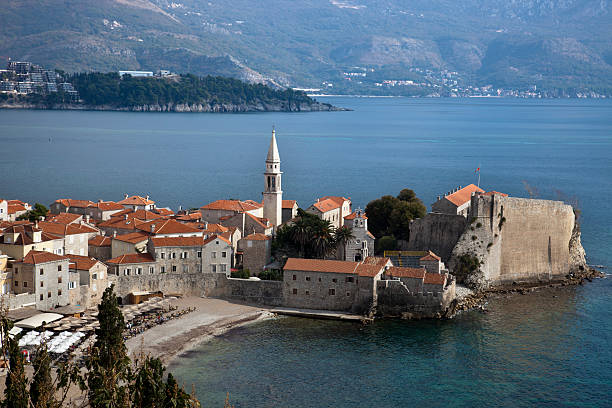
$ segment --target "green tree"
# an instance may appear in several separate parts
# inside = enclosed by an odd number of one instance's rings
[[[346,246],[349,241],[355,238],[354,233],[353,235],[352,229],[346,226],[343,226],[335,230],[334,234],[334,238],[336,242],[337,248],[342,248],[345,256],[346,254]]]
[[[37,202],[32,209],[24,214],[23,214],[16,219],[21,220],[28,220],[32,222],[38,221],[44,217],[46,217],[48,213],[48,209],[43,205]]]
[[[375,253],[380,254],[384,253],[384,251],[389,250],[397,250],[397,240],[392,236],[384,236],[379,239],[375,241]]]
[[[165,369],[159,359],[147,356],[140,365],[136,362],[137,367],[133,376],[133,380],[130,388],[132,407],[137,408],[147,408],[164,407],[164,402],[166,394],[166,385],[163,379]]]
[[[386,195],[378,199],[371,201],[366,207],[366,212],[368,216],[368,226],[370,231],[375,237],[380,238],[386,235],[391,235],[398,239],[408,240],[409,236],[409,225],[411,220],[425,216],[426,212],[426,208],[420,199],[417,198],[413,190],[407,189],[403,189],[397,197]]]
[[[27,381],[24,369],[24,359],[18,346],[18,342],[14,338],[7,341],[9,360],[9,370],[5,380],[6,387],[4,392],[5,398],[3,402],[3,407],[10,408],[28,408],[29,402],[29,397],[27,389]],[[8,331],[7,331],[4,335],[8,336]]]
[[[114,293],[114,284],[105,290],[102,300],[98,307],[98,319],[100,326],[96,331],[97,338],[92,348],[86,363],[88,369],[87,380],[89,402],[92,408],[115,408],[127,406],[129,397],[126,384],[128,376],[130,362],[123,338],[123,332],[125,325],[123,316],[118,306],[117,298]]]
[[[30,386],[30,396],[32,405],[36,408],[55,408],[60,406],[55,397],[55,387],[51,375],[51,360],[47,350],[46,344],[43,343],[38,349],[32,363],[34,371],[32,382]]]

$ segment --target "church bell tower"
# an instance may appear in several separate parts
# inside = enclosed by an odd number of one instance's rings
[[[266,160],[266,166],[264,174],[265,182],[265,189],[263,193],[264,217],[268,219],[273,224],[275,229],[282,223],[282,187],[281,183],[282,173],[280,170],[280,158],[276,141],[275,130],[273,129],[269,148]]]

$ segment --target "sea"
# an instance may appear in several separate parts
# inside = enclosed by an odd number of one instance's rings
[[[451,189],[473,183],[514,196],[564,200],[577,206],[581,213],[582,239],[590,264],[599,266],[607,277],[580,286],[505,297],[489,301],[484,310],[466,312],[451,320],[431,321],[382,320],[365,326],[353,323],[289,318],[277,318],[238,328],[201,345],[173,361],[169,369],[190,392],[193,386],[204,407],[222,407],[227,394],[235,407],[612,407],[612,400],[612,234],[612,100],[550,100],[485,98],[443,99],[327,97],[317,99],[352,110],[343,112],[214,114],[0,110],[0,197],[49,204],[59,198],[119,200],[126,194],[150,195],[162,208],[196,208],[220,198],[262,199],[264,162],[272,131],[275,127],[282,162],[284,199],[295,199],[303,208],[325,194],[351,197],[354,207],[364,208],[369,201],[411,187],[427,205]]]

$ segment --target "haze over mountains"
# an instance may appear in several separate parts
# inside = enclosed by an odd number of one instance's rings
[[[175,72],[232,76],[251,81],[273,82],[281,85],[321,88],[323,82],[334,83],[334,90],[357,90],[356,81],[346,81],[346,72],[366,72],[371,83],[391,79],[398,80],[414,78],[414,68],[437,71],[457,71],[462,80],[475,84],[505,87],[539,87],[612,89],[612,6],[608,0],[425,0],[402,1],[380,0],[173,0],[11,0],[0,9],[0,55],[25,60],[69,71],[135,69],[169,69]]]

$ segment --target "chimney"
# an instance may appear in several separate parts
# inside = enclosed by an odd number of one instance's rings
[[[128,198],[128,194],[124,194],[124,199],[127,199]]]
[[[38,220],[36,220],[35,223],[35,228],[39,229],[38,228]]]
[[[98,202],[101,203],[104,201],[101,199],[99,199]]]
[[[149,195],[147,195],[146,198],[146,200],[149,200]]]
[[[113,238],[116,238],[117,234],[117,232],[115,229],[113,232]]]
[[[155,231],[155,226],[157,225],[153,224],[152,224],[150,229],[151,233],[154,233]]]
[[[124,219],[127,220],[128,218],[128,214],[124,214]]]
[[[104,230],[101,231],[101,236],[105,237],[104,236],[106,235],[106,231]]]
[[[88,223],[90,222],[90,217],[91,216],[87,215],[85,217],[85,222]]]
[[[439,196],[437,196],[437,201],[440,201],[441,199],[441,197]]]

